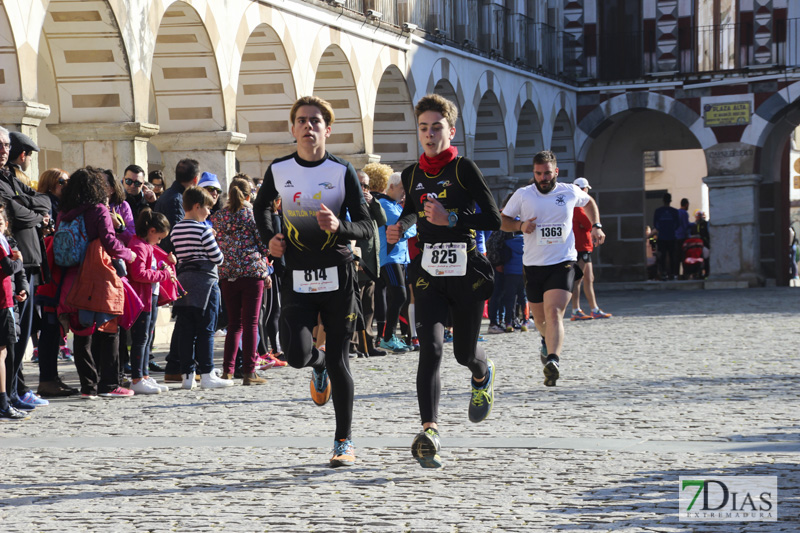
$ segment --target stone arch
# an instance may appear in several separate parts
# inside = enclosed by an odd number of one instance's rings
[[[532,176],[532,162],[533,156],[544,148],[541,123],[533,101],[527,99],[517,114],[517,122],[518,126],[514,148],[514,163],[511,174],[517,178],[520,185],[528,182]]]
[[[476,106],[477,112],[477,119],[475,129],[475,142],[473,159],[482,172],[490,187],[497,193],[502,194],[508,187],[512,186],[508,177],[508,146],[502,105],[493,90],[487,89]]]
[[[132,84],[127,52],[114,11],[107,0],[82,0],[84,1],[50,2],[44,19],[39,49],[39,70],[46,72],[46,79],[39,81],[40,99],[50,102],[52,109],[50,122],[66,123],[127,122],[134,120],[134,104]]]
[[[531,82],[525,82],[521,87],[515,103],[514,114],[516,126],[515,141],[513,148],[513,163],[510,174],[518,178],[518,184],[523,184],[530,180],[532,165],[532,158],[535,153],[544,149],[544,141],[542,129],[542,121],[541,100],[535,87]]]
[[[238,147],[236,155],[240,171],[253,176],[263,175],[269,163],[277,156],[294,150],[293,139],[289,130],[289,118],[290,110],[297,97],[292,65],[285,45],[275,28],[266,23],[261,23],[250,32],[240,45],[241,51],[237,58],[238,79],[236,95],[236,131],[247,136],[246,142]]]
[[[355,74],[345,52],[339,45],[332,44],[325,49],[320,56],[312,93],[328,101],[333,108],[335,115],[335,123],[333,132],[329,138],[327,144],[331,152],[345,154],[364,153],[365,147],[361,108]]]
[[[755,111],[752,116],[751,124],[746,127],[741,138],[742,142],[760,147],[764,147],[776,123],[785,117],[787,108],[800,101],[800,82],[796,82],[775,93],[761,104]]]
[[[3,96],[3,101],[19,101],[23,99],[19,66],[17,54],[17,47],[11,27],[5,5],[0,5],[0,92]]]
[[[653,211],[660,203],[657,197],[648,196],[644,157],[646,151],[696,150],[702,148],[698,139],[686,124],[677,118],[657,109],[644,109],[637,107],[614,115],[604,123],[602,131],[593,131],[591,147],[587,150],[581,175],[589,180],[592,187],[591,194],[596,200],[601,213],[606,239],[592,260],[598,277],[610,281],[642,281],[647,279],[644,233],[646,226],[652,224]],[[705,176],[702,157],[695,168],[699,176]],[[654,191],[659,195],[664,191]]]
[[[160,133],[225,131],[227,124],[214,39],[208,30],[212,29],[218,39],[218,32],[215,23],[209,24],[210,12],[206,11],[207,17],[206,24],[192,5],[183,1],[175,1],[165,10],[159,24],[152,56],[152,96],[150,110],[150,121],[159,125]],[[186,102],[191,100],[191,105],[187,107]]]
[[[447,78],[440,78],[430,92],[440,95],[454,102],[461,111],[460,100],[453,86]],[[454,127],[456,127],[455,135],[450,144],[457,148],[460,155],[467,156],[466,135],[464,125],[464,119],[460,111]]]
[[[381,162],[388,164],[399,170],[416,161],[419,155],[414,109],[406,81],[398,67],[391,64],[383,73],[376,91],[376,96],[373,127],[373,150],[376,154],[381,156]]]
[[[297,97],[297,93],[289,61],[283,43],[274,29],[264,23],[253,30],[242,51],[236,103],[237,116],[236,130],[248,136],[246,144],[272,144],[291,143],[293,139],[289,131],[288,113]]]
[[[647,109],[659,111],[676,119],[689,129],[704,150],[717,144],[716,136],[710,128],[705,128],[702,117],[683,103],[668,96],[649,92],[631,92],[613,97],[599,105],[579,122],[577,134],[580,148],[576,158],[583,163],[594,139],[602,133],[613,121],[613,116],[635,109]]]
[[[481,104],[486,103],[484,99],[487,93],[491,91],[496,99],[501,113],[508,109],[502,88],[493,71],[486,70],[478,80],[472,100],[472,109],[478,110]],[[504,127],[504,137],[505,135],[505,125]],[[478,120],[476,117],[476,125]],[[474,131],[477,133],[477,129]]]
[[[557,159],[557,165],[559,169],[558,176],[562,181],[571,182],[576,178],[575,149],[573,125],[568,114],[567,110],[562,108],[556,116],[554,123],[550,149],[555,155]]]
[[[463,123],[473,121],[472,113],[463,107],[467,100],[458,74],[453,64],[446,58],[441,58],[436,61],[432,68],[426,85],[425,94],[433,93],[440,94],[453,101],[457,106],[459,110],[459,120],[462,124],[461,135],[466,135],[467,131],[463,131]],[[437,90],[437,86],[448,90],[449,96]],[[423,94],[418,94],[414,102],[425,95]],[[447,83],[439,85],[443,79]],[[456,137],[460,136],[457,129]]]

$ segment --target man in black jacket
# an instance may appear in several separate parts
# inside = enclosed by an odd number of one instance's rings
[[[130,165],[125,169],[122,181],[126,194],[126,201],[130,207],[135,222],[142,210],[146,207],[154,208],[157,199],[154,192],[145,186],[145,172],[139,165]]]
[[[20,315],[20,337],[14,348],[13,357],[10,349],[7,359],[7,366],[10,386],[7,393],[12,404],[16,406],[20,396],[28,392],[21,371],[21,363],[31,334],[34,308],[33,297],[37,285],[43,256],[39,228],[49,222],[50,200],[46,195],[38,193],[20,181],[15,174],[17,170],[9,160],[10,153],[24,153],[28,155],[33,151],[38,151],[38,147],[26,136],[19,134],[12,135],[4,128],[0,127],[0,143],[9,144],[11,149],[0,152],[0,198],[6,205],[10,221],[10,229],[22,254],[26,277],[29,285],[29,296],[21,306]]]

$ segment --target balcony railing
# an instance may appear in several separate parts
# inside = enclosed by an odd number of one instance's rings
[[[596,45],[599,73],[589,67],[590,54],[584,54],[582,66],[588,77],[608,80],[635,79],[653,75],[670,74],[689,74],[761,68],[780,68],[800,65],[800,19],[775,19],[772,24],[771,33],[760,33],[759,37],[765,44],[760,45],[756,43],[753,23],[743,23],[679,28],[675,35],[659,35],[656,30],[609,34],[599,33],[595,43],[588,43],[586,47]],[[674,46],[674,53],[658,55],[666,43]]]
[[[404,23],[417,25],[418,33],[435,42],[446,44],[486,57],[550,77],[568,80],[584,74],[584,67],[570,57],[580,55],[578,42],[573,35],[510,10],[496,0],[487,2],[450,0],[346,0],[341,9],[345,15],[355,17],[365,16],[369,9],[382,13],[380,24],[401,28]],[[317,4],[327,3],[322,0],[305,0]]]

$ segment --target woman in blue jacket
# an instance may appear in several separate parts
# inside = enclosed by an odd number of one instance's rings
[[[381,245],[380,250],[380,278],[386,288],[386,321],[384,331],[378,333],[383,335],[379,348],[400,352],[410,351],[410,347],[395,335],[396,328],[400,312],[406,302],[407,296],[405,274],[406,265],[410,262],[407,240],[416,235],[416,226],[411,226],[397,243],[393,245],[387,245],[386,234],[386,228],[397,222],[403,210],[403,202],[405,194],[401,181],[401,174],[398,172],[391,174],[385,194],[379,196],[378,200],[386,213],[387,223],[379,228]]]

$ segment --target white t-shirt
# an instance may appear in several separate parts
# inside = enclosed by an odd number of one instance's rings
[[[574,235],[572,230],[573,208],[585,206],[590,200],[590,196],[577,187],[571,184],[557,183],[555,188],[546,194],[541,193],[534,184],[518,189],[510,199],[502,211],[502,215],[526,221],[535,217],[536,230],[532,233],[524,235],[523,264],[527,266],[546,266],[577,259]]]

